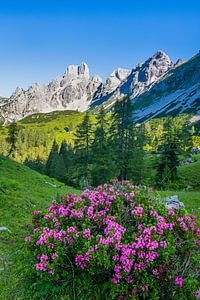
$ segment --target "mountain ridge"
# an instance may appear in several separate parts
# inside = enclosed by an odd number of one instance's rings
[[[128,94],[137,107],[141,108],[136,110],[134,115],[139,121],[156,115],[153,111],[149,113],[149,111],[144,113],[144,106],[140,103],[147,101],[145,97],[154,97],[149,91],[153,92],[158,97],[155,86],[160,86],[160,82],[170,76],[171,72],[177,68],[182,68],[184,73],[184,68],[185,62],[180,58],[175,64],[165,52],[159,50],[152,56],[142,63],[137,65],[130,70],[119,68],[115,69],[106,80],[104,84],[98,75],[90,77],[90,73],[87,64],[83,62],[79,65],[72,65],[68,66],[63,76],[59,76],[52,79],[47,85],[35,83],[30,86],[26,91],[22,88],[18,87],[8,100],[0,103],[0,115],[4,118],[4,122],[10,122],[20,120],[27,116],[37,113],[47,113],[59,110],[70,110],[85,111],[89,109],[94,109],[102,104],[105,108],[110,108],[116,100]],[[194,69],[197,75],[196,84],[198,84],[200,70]],[[160,110],[163,111],[162,104],[158,101]],[[200,65],[200,57],[198,53],[196,56]],[[154,105],[152,109],[157,111],[154,100]],[[198,109],[194,108],[194,112],[198,114]],[[192,85],[195,85],[193,80]],[[151,110],[150,105],[148,110]]]

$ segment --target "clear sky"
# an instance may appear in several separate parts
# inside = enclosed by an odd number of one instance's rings
[[[158,50],[164,50],[174,61],[180,57],[188,59],[200,50],[200,0],[115,0],[92,0],[83,0],[0,0],[0,96],[9,96],[16,86],[21,86],[27,89],[30,84],[35,82],[46,83],[55,76],[62,75],[69,64],[78,64],[83,61],[87,62],[92,75],[97,74],[104,79],[117,67],[133,68],[136,64],[145,60]]]

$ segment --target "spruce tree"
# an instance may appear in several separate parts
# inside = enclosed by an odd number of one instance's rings
[[[8,157],[16,151],[16,146],[18,134],[18,128],[16,122],[14,122],[9,125],[8,133],[8,137],[7,135],[6,141],[9,143],[10,147],[7,157],[8,155]]]
[[[53,158],[52,162],[51,163],[50,172],[49,176],[58,180],[64,183],[66,182],[66,171],[64,161],[62,156],[57,153],[56,154]]]
[[[108,125],[108,121],[107,121],[105,112],[103,108],[102,107],[97,117],[96,129],[94,135],[94,140],[92,144],[92,171],[91,169],[92,184],[95,186],[108,182],[115,176],[115,166],[112,160],[111,153],[111,149],[109,144]]]
[[[90,153],[91,155],[92,134],[92,126],[88,112],[87,111],[82,121],[77,127],[77,128],[75,136],[75,144],[76,158],[74,167],[76,168],[75,176],[79,178],[79,182],[82,181],[83,186],[87,187],[89,186],[90,178],[90,164],[91,160]]]
[[[60,148],[59,155],[60,156],[62,157],[64,163],[65,169],[65,183],[70,185],[73,184],[72,179],[73,175],[72,174],[72,170],[71,170],[73,165],[74,157],[74,152],[71,146],[66,143],[68,142],[64,141],[63,141]]]
[[[162,144],[159,148],[159,153],[160,155],[159,160],[157,164],[157,180],[158,186],[165,188],[169,188],[169,183],[172,182],[176,181],[178,177],[177,172],[177,171],[179,164],[179,160],[178,155],[180,152],[178,136],[178,134],[174,129],[172,125],[173,123],[173,119],[168,117],[165,121],[164,123],[164,127],[162,140]]]
[[[131,176],[134,180],[135,183],[140,184],[141,184],[143,180],[144,170],[144,155],[145,157],[144,147],[146,139],[145,134],[145,128],[144,124],[134,124],[133,127],[133,132],[132,147],[131,152],[132,150],[132,157],[130,167],[130,172]]]
[[[123,100],[116,102],[114,106],[113,118],[110,130],[112,134],[112,138],[111,140],[114,153],[113,158],[117,166],[118,171],[116,175],[122,180],[131,179],[132,170],[133,166],[132,165],[132,161],[134,153],[134,145],[133,140],[134,136],[133,127],[133,106],[130,99],[127,95]]]
[[[52,167],[52,163],[54,159],[58,154],[58,148],[59,148],[57,143],[56,140],[54,140],[51,150],[49,154],[49,156],[46,163],[46,174],[49,176],[51,176],[53,173],[52,169],[51,171]]]

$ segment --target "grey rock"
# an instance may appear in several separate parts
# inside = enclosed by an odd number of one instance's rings
[[[187,191],[192,189],[192,186],[188,185],[187,185],[185,189]]]
[[[16,121],[35,113],[45,113],[57,110],[73,110],[84,111],[88,108],[94,93],[101,83],[101,78],[97,76],[89,77],[89,69],[86,63],[82,63],[78,66],[72,65],[68,67],[63,77],[56,77],[47,85],[35,83],[26,91],[22,87],[17,87],[7,103],[1,106],[0,113],[7,121]]]
[[[182,162],[183,165],[185,165],[193,163],[193,161],[191,157],[186,157]]]
[[[192,154],[196,154],[200,153],[200,148],[198,147],[192,147],[190,151]]]
[[[0,227],[0,231],[6,231],[11,232],[8,228],[3,226],[4,227]]]
[[[180,58],[179,58],[174,65],[174,67],[177,67],[183,64],[184,63],[186,62],[182,59]]]
[[[113,71],[103,84],[99,76],[90,77],[89,69],[86,63],[82,63],[79,65],[69,65],[63,76],[56,77],[47,85],[35,83],[26,91],[22,88],[17,88],[10,98],[5,101],[0,100],[0,120],[5,123],[11,121],[19,120],[35,113],[45,113],[57,110],[72,110],[85,111],[89,108],[94,108],[101,104],[107,109],[111,109],[116,100],[121,98],[125,95],[129,95],[135,105],[135,108],[133,117],[138,121],[144,121],[159,116],[165,116],[175,111],[178,114],[187,112],[196,113],[195,118],[199,117],[200,113],[200,105],[199,101],[200,93],[200,54],[198,54],[185,63],[180,59],[174,64],[167,54],[162,51],[158,51],[143,63],[137,65],[131,70],[119,68]]]
[[[125,95],[129,95],[133,99],[137,96],[141,94],[148,88],[157,82],[164,74],[171,69],[174,65],[169,56],[162,51],[159,51],[142,64],[139,64],[134,68],[130,71],[122,69],[118,69],[114,71],[109,77],[104,85],[102,84],[101,88],[95,93],[93,99],[91,103],[91,107],[94,107],[108,100],[115,100],[121,98]]]
[[[45,183],[55,188],[57,188],[57,185],[50,183],[52,182],[45,181]]]
[[[176,195],[172,196],[170,196],[164,199],[165,203],[165,206],[168,208],[183,208],[185,207],[183,203],[179,201],[178,196]]]

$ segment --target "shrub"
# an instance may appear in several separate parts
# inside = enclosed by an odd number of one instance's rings
[[[156,202],[150,189],[143,187],[137,187],[126,181],[121,182],[115,181],[113,185],[106,184],[94,190],[85,190],[80,198],[73,194],[62,197],[60,201],[54,200],[46,213],[38,212],[33,212],[33,233],[25,238],[29,246],[34,259],[34,291],[39,296],[54,299],[59,291],[59,299],[137,299],[194,299],[198,289],[199,275],[199,242],[200,228],[196,227],[195,221],[196,217],[192,215],[188,216],[185,210],[173,209],[166,210],[165,206]]]

